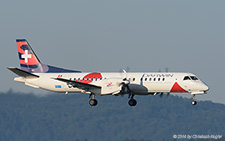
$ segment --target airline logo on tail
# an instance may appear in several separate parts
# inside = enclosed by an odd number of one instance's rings
[[[18,51],[20,63],[21,67],[32,68],[36,68],[38,67],[37,63],[38,65],[39,61],[36,57],[29,45],[27,41],[24,39],[18,39],[17,41],[16,39]]]
[[[28,50],[25,50],[25,54],[23,54],[21,58],[25,59],[25,63],[28,63],[28,59],[32,57],[30,56],[32,55],[28,54]]]
[[[66,73],[72,73],[72,72],[76,73],[80,73],[80,71],[73,70],[69,70],[61,68],[48,65],[42,64],[27,41],[26,39],[17,39],[16,41],[18,50],[20,65],[21,66],[21,70],[31,73],[57,73],[61,72]]]

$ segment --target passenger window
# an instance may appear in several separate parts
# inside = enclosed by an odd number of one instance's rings
[[[145,81],[147,81],[147,78],[145,78]]]
[[[102,80],[102,78],[99,79]]]
[[[76,78],[74,78],[74,81],[76,81]]]
[[[156,81],[156,78],[154,78],[154,81]]]
[[[133,78],[133,81],[135,81],[135,78]]]
[[[149,78],[149,81],[151,81],[151,78]]]
[[[165,81],[165,78],[163,78],[162,81]]]
[[[158,81],[160,81],[160,78],[158,78]]]
[[[78,81],[80,81],[80,78],[78,78]]]
[[[144,78],[139,79],[142,81],[143,79]]]
[[[199,79],[195,76],[190,76],[192,80],[197,80]]]
[[[93,81],[93,78],[91,78],[91,81]]]
[[[83,78],[82,81],[85,81],[85,78]]]
[[[189,76],[185,76],[183,80],[191,80],[191,78]]]

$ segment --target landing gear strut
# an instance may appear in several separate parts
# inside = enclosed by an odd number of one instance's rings
[[[128,98],[130,98],[131,95],[131,98],[128,102],[129,105],[132,106],[136,106],[137,102],[133,97],[135,96],[132,94],[130,94]]]
[[[94,94],[90,94],[89,98],[92,97],[89,101],[90,106],[96,106],[98,103],[99,102],[95,99],[94,98],[95,95]]]
[[[192,105],[196,105],[197,103],[195,95],[193,95],[193,98]]]

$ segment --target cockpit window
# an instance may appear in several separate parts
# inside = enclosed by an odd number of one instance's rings
[[[195,76],[190,76],[192,80],[197,80],[199,79]]]
[[[183,80],[191,80],[191,78],[189,76],[185,76]]]

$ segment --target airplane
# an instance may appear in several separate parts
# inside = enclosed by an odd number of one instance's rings
[[[196,105],[197,103],[195,95],[200,95],[207,94],[209,87],[203,82],[195,75],[191,73],[171,72],[137,72],[133,73],[124,71],[123,69],[123,73],[118,72],[116,73],[86,72],[82,72],[77,70],[71,70],[48,65],[41,63],[41,62],[29,44],[26,39],[18,39],[16,40],[19,56],[20,68],[12,67],[8,67],[8,69],[19,76],[19,77],[14,78],[14,81],[21,82],[29,86],[36,88],[41,88],[49,91],[65,93],[65,94],[72,93],[84,93],[89,94],[89,103],[91,106],[95,106],[99,103],[95,98],[96,94],[101,96],[106,95],[124,96],[123,95],[127,94],[129,99],[128,103],[130,106],[134,106],[138,103],[134,98],[135,95],[160,95],[174,93],[190,93],[193,99],[192,101],[192,105]]]

